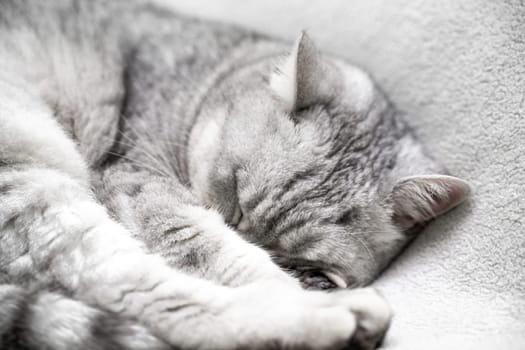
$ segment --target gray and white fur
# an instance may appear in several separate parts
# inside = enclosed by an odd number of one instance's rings
[[[312,349],[375,348],[387,330],[392,315],[389,306],[373,289],[361,288],[375,278],[425,223],[459,204],[469,191],[467,183],[447,175],[445,169],[428,155],[396,109],[365,73],[341,59],[320,54],[304,32],[293,45],[238,28],[183,17],[144,2],[116,0],[0,0],[0,349]],[[331,293],[304,289],[335,289]]]

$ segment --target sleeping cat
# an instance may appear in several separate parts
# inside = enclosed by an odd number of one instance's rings
[[[0,0],[0,349],[373,349],[380,343],[391,321],[391,309],[375,290],[362,287],[369,283],[428,221],[459,204],[469,192],[467,183],[445,174],[445,169],[428,155],[396,109],[363,71],[337,58],[320,54],[304,32],[293,45],[231,26],[185,18],[141,1],[77,0]]]

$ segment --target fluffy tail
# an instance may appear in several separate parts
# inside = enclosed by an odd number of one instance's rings
[[[97,309],[73,299],[68,298],[60,294],[47,291],[29,292],[19,287],[12,285],[0,284],[0,349],[5,350],[120,350],[164,350],[169,348],[166,344],[154,336],[144,327],[134,322],[120,319],[116,315]]]

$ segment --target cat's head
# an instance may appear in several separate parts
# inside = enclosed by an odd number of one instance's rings
[[[306,287],[319,288],[359,286],[368,283],[398,254],[401,249],[428,221],[458,205],[467,195],[469,188],[465,181],[446,175],[443,167],[428,156],[399,114],[365,72],[340,60],[320,55],[304,32],[296,42],[291,52],[272,73],[267,63],[242,68],[224,80],[203,107],[201,120],[192,133],[190,168],[193,187],[201,199],[221,212],[227,221],[249,240],[267,249],[281,266],[295,273]]]

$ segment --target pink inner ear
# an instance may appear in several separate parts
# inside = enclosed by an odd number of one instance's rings
[[[443,175],[422,175],[403,179],[392,189],[392,198],[394,202],[394,220],[404,228],[409,228],[418,223],[423,223],[448,211],[462,202],[466,197],[470,191],[469,185],[464,181],[454,177]]]
[[[443,197],[437,196],[437,198],[432,198],[435,199],[434,203],[434,210],[437,215],[441,214],[449,210],[463,201],[465,195],[464,191],[461,190],[454,187],[446,187],[447,194]]]

